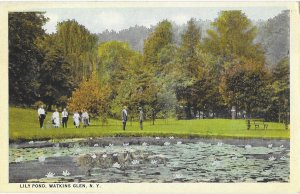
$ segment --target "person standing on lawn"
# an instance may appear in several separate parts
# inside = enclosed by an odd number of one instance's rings
[[[125,105],[122,111],[122,118],[123,130],[125,130],[126,126],[127,119],[128,117],[127,108]]]
[[[55,109],[55,113],[54,111],[52,115],[52,120],[55,128],[58,128],[60,124],[59,115],[59,113],[57,109]]]
[[[44,128],[43,127],[44,120],[46,117],[45,111],[42,104],[38,110],[38,114],[40,126],[40,128]]]
[[[78,112],[76,111],[73,116],[73,119],[75,127],[78,128],[80,127],[80,116]]]
[[[82,113],[82,120],[84,129],[85,128],[89,125],[89,116],[86,110]]]
[[[68,111],[67,113],[66,108],[64,108],[64,109],[61,114],[62,114],[62,124],[63,128],[66,127],[67,128],[68,115]]]
[[[139,117],[140,129],[143,130],[143,126],[144,114],[142,107],[140,107],[139,110],[140,110],[139,113]]]

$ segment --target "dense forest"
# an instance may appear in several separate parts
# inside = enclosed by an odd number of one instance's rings
[[[64,21],[57,24],[57,32],[50,34],[45,33],[43,26],[48,20],[42,12],[19,12],[9,13],[9,105],[35,106],[44,102],[50,110],[53,106],[60,107],[68,107],[69,111],[87,109],[92,116],[101,118],[104,122],[109,117],[119,117],[121,108],[126,105],[129,110],[129,116],[134,117],[139,107],[144,109],[148,117],[153,116],[157,118],[175,117],[179,119],[189,119],[203,117],[230,117],[232,107],[236,108],[237,117],[264,118],[268,120],[277,121],[288,117],[289,113],[289,12],[285,11],[277,16],[266,21],[252,22],[242,11],[222,11],[214,21],[203,21],[192,18],[184,25],[178,25],[165,19],[149,29],[143,26],[136,26],[116,32],[107,30],[98,34],[93,34],[84,26],[73,20]]]

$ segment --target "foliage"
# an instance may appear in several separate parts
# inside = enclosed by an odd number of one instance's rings
[[[57,41],[62,44],[63,48],[62,52],[63,56],[71,66],[72,75],[76,84],[80,84],[80,81],[90,76],[91,72],[95,69],[98,62],[97,53],[97,46],[98,40],[97,36],[89,32],[84,26],[79,24],[76,20],[69,20],[58,23],[57,27],[57,31],[54,35]]]
[[[43,62],[39,69],[39,75],[38,79],[40,84],[38,91],[39,98],[48,105],[49,109],[53,105],[60,101],[59,105],[67,105],[61,101],[63,96],[70,96],[71,92],[73,88],[73,79],[71,73],[71,68],[65,58],[61,55],[62,51],[62,45],[57,42],[55,35],[49,35],[38,41],[39,48],[43,51]]]
[[[69,100],[68,104],[68,108],[71,112],[87,110],[89,114],[93,117],[100,116],[104,122],[105,121],[106,121],[109,108],[109,104],[110,88],[106,85],[101,85],[98,80],[96,74],[97,73],[93,73],[90,78],[82,81],[79,86],[74,92],[73,90],[72,96]]]
[[[269,82],[270,75],[268,71],[263,66],[259,64],[255,61],[249,60],[243,61],[241,60],[238,64],[234,65],[222,74],[220,85],[220,91],[225,102],[229,107],[236,106],[238,110],[245,110],[250,117],[252,113],[260,113],[265,112],[268,106],[269,102],[270,89]]]
[[[45,32],[42,27],[46,22],[47,20],[42,12],[12,12],[8,14],[9,42],[9,102],[15,104],[31,104],[35,102],[38,96],[37,92],[40,85],[39,81],[37,79],[38,74],[38,70],[42,60],[42,53],[39,49],[36,44],[37,39],[45,34]]]
[[[275,121],[279,120],[280,123],[284,118],[282,117],[289,117],[288,115],[290,111],[290,79],[289,73],[290,75],[289,62],[289,57],[285,57],[276,65],[272,71],[273,72],[272,77],[272,92],[273,90],[271,101],[272,99],[271,105],[268,112],[268,119]]]
[[[144,47],[144,63],[145,65],[154,66],[158,64],[158,53],[160,53],[161,49],[168,45],[172,43],[172,26],[170,22],[166,20],[160,22],[155,29],[155,31],[151,33],[147,39],[145,40]]]
[[[264,61],[264,56],[262,50],[258,44],[253,44],[253,41],[256,35],[257,31],[256,27],[252,25],[251,21],[247,18],[245,14],[240,11],[221,11],[218,18],[212,23],[213,29],[209,29],[207,32],[208,36],[205,40],[205,48],[215,55],[222,57],[224,61],[230,61],[235,58],[243,57],[249,59],[254,59],[258,62],[263,63]]]

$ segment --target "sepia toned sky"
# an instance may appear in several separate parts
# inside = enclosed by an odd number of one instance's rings
[[[141,8],[122,8],[62,8],[39,10],[42,11],[46,11],[46,15],[50,20],[44,27],[47,33],[51,33],[56,31],[56,24],[59,22],[70,19],[74,19],[84,26],[93,33],[100,33],[106,29],[118,31],[124,29],[131,27],[129,26],[142,25],[148,27],[155,25],[161,20],[166,19],[176,22],[178,24],[184,24],[192,17],[198,19],[214,21],[213,20],[218,17],[218,13],[222,10],[232,10],[232,8],[219,8],[215,7],[211,8],[196,7],[186,8],[151,8],[147,7]],[[252,20],[266,20],[275,16],[285,9],[284,7],[248,7],[246,8],[233,8],[235,9],[242,10],[246,15],[246,16]]]

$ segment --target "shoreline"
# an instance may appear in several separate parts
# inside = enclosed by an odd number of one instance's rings
[[[199,143],[199,142],[216,144],[220,142],[227,144],[230,144],[240,146],[251,145],[257,147],[261,146],[265,147],[272,143],[275,146],[280,146],[282,145],[286,147],[290,147],[290,139],[274,139],[252,138],[212,138],[214,137],[208,138],[179,138],[171,136],[169,137],[108,137],[86,138],[78,138],[62,139],[58,139],[45,141],[17,142],[13,142],[9,144],[9,148],[34,148],[53,147],[58,145],[61,147],[68,147],[73,146],[77,144],[84,146],[88,146],[92,147],[97,144],[97,146],[102,147],[109,146],[109,144],[113,144],[117,146],[123,146],[123,143],[129,143],[129,145],[141,145],[144,143],[151,145],[163,146],[165,142],[169,142],[171,144],[177,144],[177,142],[181,142],[182,144],[193,143]]]

